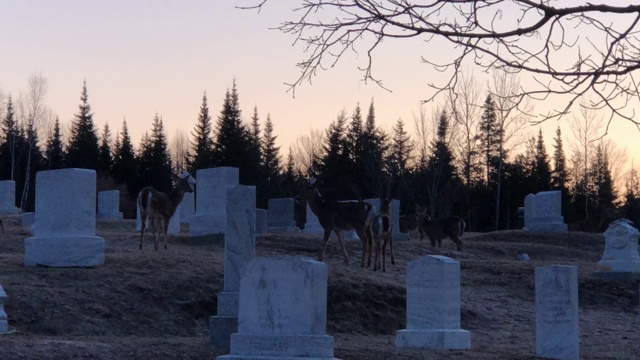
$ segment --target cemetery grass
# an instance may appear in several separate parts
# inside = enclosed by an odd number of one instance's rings
[[[326,258],[329,269],[327,333],[335,337],[335,357],[346,359],[535,359],[535,298],[534,267],[555,264],[575,265],[579,267],[580,349],[582,359],[638,359],[638,285],[630,281],[605,281],[591,275],[605,247],[602,234],[572,233],[560,235],[533,235],[514,230],[481,234],[464,234],[464,254],[454,253],[455,245],[449,240],[444,241],[442,249],[432,249],[428,241],[413,241],[395,244],[396,265],[387,264],[387,274],[359,267],[361,249],[359,241],[348,242],[351,264],[343,266],[341,250],[336,240],[330,240]],[[150,237],[145,239],[143,251],[138,249],[138,238],[133,220],[97,221],[97,232],[106,242],[105,266],[88,269],[25,268],[23,264],[24,242],[29,233],[21,228],[19,216],[5,216],[6,235],[0,235],[0,282],[8,296],[5,306],[11,332],[0,336],[0,359],[212,359],[227,352],[215,350],[209,345],[208,320],[216,312],[216,295],[223,285],[223,249],[221,241],[195,246],[189,244],[188,229],[183,225],[180,236],[169,237],[169,250],[154,251]],[[461,261],[461,328],[471,331],[471,349],[442,351],[399,349],[395,348],[395,331],[405,328],[405,270],[408,261],[427,254],[441,254]],[[269,235],[256,238],[256,256],[300,256],[317,257],[321,242],[318,237]],[[518,253],[527,253],[532,261],[516,261]]]

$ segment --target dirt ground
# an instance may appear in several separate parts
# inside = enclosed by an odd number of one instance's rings
[[[413,241],[396,244],[396,266],[390,265],[384,274],[359,267],[360,243],[350,242],[351,265],[343,265],[340,247],[334,239],[330,242],[326,260],[329,267],[327,333],[335,337],[335,357],[346,359],[535,359],[535,312],[534,267],[544,265],[563,264],[579,266],[580,348],[582,359],[638,359],[638,283],[631,281],[606,281],[591,275],[605,247],[602,234],[571,233],[560,235],[530,235],[516,230],[483,234],[466,234],[464,255],[453,254],[454,244],[446,239],[442,249],[432,249],[427,241]],[[169,240],[169,250],[154,251],[150,237],[146,239],[144,249],[139,251],[134,220],[98,221],[96,234],[106,239],[106,265],[90,269],[23,267],[24,240],[29,233],[21,228],[19,216],[5,216],[6,235],[0,237],[0,282],[9,297],[5,306],[11,333],[0,336],[0,359],[212,359],[225,353],[212,348],[208,341],[208,318],[216,313],[216,295],[223,287],[223,249],[221,243],[196,246],[189,244],[187,227]],[[443,254],[461,261],[461,328],[471,331],[472,349],[463,351],[440,351],[397,349],[394,344],[396,330],[405,328],[405,273],[407,261],[428,254]],[[321,239],[309,236],[266,236],[257,238],[256,256],[291,255],[317,257]],[[532,261],[516,261],[518,253],[527,253]]]

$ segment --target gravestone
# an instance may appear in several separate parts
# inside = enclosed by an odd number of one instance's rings
[[[25,239],[25,249],[24,260],[26,266],[71,267],[90,267],[104,264],[105,242],[103,238],[95,236],[96,216],[96,172],[93,170],[70,168],[65,169],[42,171],[37,172],[36,177],[35,206],[35,219],[30,231],[33,236]]]
[[[295,200],[292,198],[277,198],[275,199],[269,199],[268,203],[267,224],[267,231],[270,233],[301,233],[300,229],[296,225],[294,214],[295,206]]]
[[[232,359],[254,360],[263,359],[333,359],[333,337],[326,334],[327,280],[327,265],[307,258],[294,257],[286,258],[257,258],[244,267],[240,287],[239,320],[238,332],[231,335],[230,354],[216,358],[221,360]]]
[[[308,204],[306,204],[306,220],[304,229],[302,234],[309,235],[315,235],[324,236],[324,229],[321,225],[317,216],[313,212]],[[360,240],[355,230],[351,230],[349,231],[343,231],[343,237],[347,240]],[[337,235],[332,231],[330,238],[333,239],[337,239]]]
[[[15,205],[16,201],[15,194],[15,181],[9,180],[0,181],[0,214],[17,214],[18,210]]]
[[[568,360],[579,359],[579,335],[578,312],[578,272],[576,266],[555,266],[535,267],[536,313],[536,354],[541,357]]]
[[[470,331],[460,329],[460,262],[447,257],[438,255],[428,255],[408,263],[407,268],[407,328],[396,332],[396,346],[402,348],[455,349],[470,349]]]
[[[4,290],[0,284],[0,334],[7,333],[8,331],[8,320],[6,312],[4,310],[4,303],[6,302],[7,296]]]
[[[109,191],[102,191],[98,192],[98,205],[97,218],[104,219],[123,219],[123,214],[119,210],[120,194],[118,190],[111,190]]]
[[[32,226],[35,220],[35,213],[33,212],[26,212],[21,214],[21,226],[24,228]]]
[[[627,273],[631,272],[640,274],[640,257],[638,251],[638,240],[640,237],[640,233],[632,224],[628,219],[621,219],[612,222],[604,233],[606,246],[602,258],[597,264],[597,271],[611,273]]]
[[[534,195],[530,194],[525,197],[525,226],[529,232],[567,232],[567,227],[561,214],[562,200],[560,191],[556,190],[554,191],[546,191],[540,192]]]
[[[189,223],[191,217],[195,215],[195,197],[194,193],[185,193],[182,201],[180,205],[178,210],[181,223]]]
[[[258,208],[256,210],[256,235],[262,235],[267,233],[267,210]]]
[[[167,231],[167,235],[178,235],[180,231],[180,213],[177,209],[174,215],[170,218],[169,225]],[[136,208],[137,212],[136,221],[136,231],[141,231],[141,215],[139,207],[136,201]],[[152,229],[150,225],[151,221],[148,218],[145,229],[145,237],[147,236],[146,234],[151,234]]]
[[[239,184],[239,169],[234,167],[217,167],[197,170],[197,176],[198,183],[196,191],[196,213],[189,219],[189,228],[190,236],[201,236],[225,233],[227,215],[226,211],[227,199],[227,186],[234,186]]]
[[[390,205],[390,215],[393,227],[392,230],[392,238],[394,242],[400,241],[409,241],[409,235],[405,233],[401,233],[399,224],[400,212],[400,201],[392,198]],[[380,199],[378,198],[364,200],[367,202],[374,206],[375,206],[377,213],[380,209]]]
[[[238,306],[240,287],[241,268],[255,257],[255,220],[256,198],[254,186],[235,185],[227,187],[226,204],[227,211],[224,247],[224,282],[223,291],[217,294],[217,315],[210,317],[209,327],[210,331],[210,341],[215,348],[229,348],[230,335],[238,330]]]

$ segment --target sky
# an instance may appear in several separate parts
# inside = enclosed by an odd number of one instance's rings
[[[300,72],[295,64],[304,59],[303,47],[291,36],[273,29],[286,19],[295,18],[292,8],[298,1],[282,0],[268,2],[261,12],[237,9],[235,5],[252,3],[248,0],[238,1],[187,0],[183,1],[120,0],[100,1],[74,0],[28,0],[20,1],[0,0],[0,50],[0,90],[15,97],[27,90],[29,77],[35,73],[41,73],[48,81],[47,105],[66,127],[78,111],[82,86],[85,79],[97,129],[107,123],[115,133],[126,118],[133,141],[138,143],[144,132],[149,131],[156,112],[162,117],[169,140],[179,130],[188,135],[194,130],[204,92],[208,98],[210,112],[214,119],[220,111],[225,93],[236,81],[243,118],[248,122],[256,106],[262,122],[270,114],[282,156],[286,156],[289,147],[299,136],[309,134],[310,129],[326,129],[344,108],[350,115],[358,102],[365,112],[371,101],[375,102],[377,124],[388,131],[401,117],[411,133],[414,115],[420,111],[421,102],[431,94],[427,84],[438,80],[442,75],[420,61],[420,54],[444,50],[416,39],[387,41],[376,53],[374,71],[391,92],[371,83],[364,83],[357,67],[363,63],[365,57],[349,54],[333,68],[322,72],[309,83],[298,86],[294,97],[285,83],[296,81]],[[635,127],[621,120],[613,123],[609,133],[619,146],[627,149],[631,160],[640,148]],[[566,143],[571,135],[565,121],[550,120],[541,126],[550,152],[556,127],[561,124]],[[537,136],[539,126],[529,126],[522,130]],[[425,104],[427,115],[440,103]]]

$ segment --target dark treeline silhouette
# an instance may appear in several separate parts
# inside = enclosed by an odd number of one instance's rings
[[[276,130],[270,115],[261,118],[258,108],[254,106],[249,122],[243,120],[236,80],[224,95],[221,108],[214,121],[210,113],[207,93],[203,95],[198,117],[182,161],[172,161],[161,115],[150,116],[150,131],[144,133],[137,149],[133,145],[125,119],[112,139],[111,129],[107,123],[99,134],[94,124],[86,83],[82,87],[78,112],[73,119],[68,140],[63,142],[59,119],[55,119],[50,134],[41,144],[32,125],[16,116],[12,97],[5,99],[0,131],[0,180],[16,180],[16,205],[26,212],[34,209],[35,172],[42,170],[76,167],[95,169],[98,175],[98,190],[120,189],[122,198],[121,209],[128,218],[135,215],[135,198],[142,188],[149,185],[166,192],[171,188],[171,173],[187,170],[196,178],[198,169],[222,166],[239,167],[241,184],[257,186],[257,207],[266,208],[270,198],[295,196],[310,176],[316,176],[324,196],[338,200],[363,199],[390,196],[401,200],[401,213],[411,213],[417,205],[426,206],[432,218],[456,215],[464,219],[470,231],[487,231],[517,227],[517,208],[523,205],[526,194],[549,190],[561,190],[565,223],[583,220],[587,214],[596,215],[616,209],[633,220],[640,221],[640,182],[634,170],[626,183],[625,205],[617,204],[607,151],[597,146],[588,177],[572,179],[566,161],[560,129],[555,134],[552,157],[547,154],[542,132],[529,140],[524,153],[511,155],[505,147],[503,130],[497,122],[496,107],[491,97],[487,95],[479,121],[479,132],[472,140],[478,143],[473,153],[461,154],[453,149],[452,140],[455,131],[452,116],[441,110],[433,120],[435,131],[425,148],[416,156],[416,144],[407,133],[405,123],[399,118],[389,134],[377,126],[374,101],[364,112],[358,103],[350,116],[344,109],[326,130],[322,148],[317,151],[307,167],[298,166],[291,147],[285,157],[276,143]],[[172,164],[185,164],[186,169],[172,168]]]

